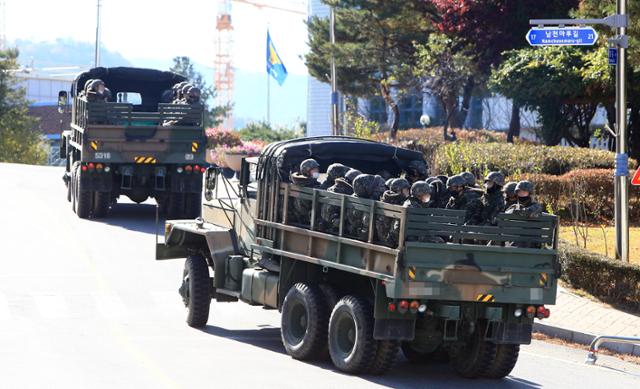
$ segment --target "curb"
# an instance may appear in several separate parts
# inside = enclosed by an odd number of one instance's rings
[[[593,340],[596,336],[591,334],[581,332],[563,328],[540,323],[538,322],[534,322],[533,327],[533,331],[539,333],[552,337],[562,339],[567,341],[585,345],[590,345]],[[640,346],[638,345],[607,342],[602,344],[600,347],[619,353],[640,356]]]

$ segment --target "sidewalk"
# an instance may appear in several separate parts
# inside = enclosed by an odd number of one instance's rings
[[[589,344],[597,335],[608,335],[640,337],[640,315],[633,315],[615,309],[607,305],[573,294],[569,290],[559,287],[555,306],[549,306],[551,313],[550,319],[536,320],[534,324],[534,331],[550,336],[582,344]],[[619,352],[640,356],[640,346],[630,344],[604,343],[603,347]]]

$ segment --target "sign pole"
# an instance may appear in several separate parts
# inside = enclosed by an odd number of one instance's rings
[[[337,78],[337,74],[334,50],[335,50],[335,11],[334,6],[330,6],[330,42],[332,47],[330,76],[331,86],[331,119],[332,135],[340,135],[339,127],[338,110]]]
[[[616,146],[615,209],[616,218],[615,222],[616,236],[616,257],[624,262],[629,262],[629,197],[628,164],[627,108],[626,83],[626,48],[622,45],[618,45],[618,60],[616,68]],[[617,14],[626,16],[626,0],[617,0]],[[624,37],[626,34],[626,26],[619,26],[616,30],[618,37]]]

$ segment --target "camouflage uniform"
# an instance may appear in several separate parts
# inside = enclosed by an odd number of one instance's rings
[[[337,178],[343,178],[350,168],[342,164],[338,163],[334,163],[329,166],[327,170],[327,177],[325,181],[320,185],[320,189],[328,190],[329,187],[333,186]]]
[[[376,215],[375,225],[377,241],[391,247],[396,247],[398,243],[398,229],[395,229],[394,226],[396,219],[382,215]],[[402,205],[408,197],[402,192],[411,188],[407,180],[401,178],[399,179],[394,179],[390,184],[390,189],[384,192],[381,199],[384,203],[396,205]]]
[[[525,197],[518,197],[517,203],[509,207],[506,212],[509,213],[531,218],[535,218],[541,215],[543,211],[542,205],[534,201],[533,197],[534,195],[534,187],[532,183],[528,181],[520,181],[516,187],[516,194],[523,191],[529,192],[529,195]]]
[[[451,191],[452,187],[462,188],[456,193],[451,192],[451,196],[446,206],[446,209],[462,210],[466,210],[465,221],[466,224],[480,224],[482,220],[482,204],[480,200],[480,194],[476,191],[465,186],[465,181],[460,175],[449,178],[448,183],[448,187]]]
[[[424,202],[420,199],[426,195],[433,195],[433,191],[432,186],[427,183],[422,181],[418,181],[411,186],[411,196],[403,203],[404,207],[411,208],[433,208],[434,203],[432,198],[429,202]],[[417,236],[407,236],[407,241],[416,241],[430,243],[445,243],[444,239],[438,236],[422,235]],[[399,231],[399,221],[396,221],[393,228]]]
[[[339,232],[340,216],[340,206],[328,204],[322,204],[320,213],[321,217],[320,226],[320,230],[327,233],[336,234]],[[332,186],[327,189],[329,192],[347,195],[353,195],[353,187],[343,178],[337,178],[333,186]]]
[[[484,224],[493,225],[497,224],[496,219],[497,215],[505,210],[505,202],[502,190],[505,181],[503,173],[497,172],[490,172],[485,179],[485,185],[486,189],[481,198],[482,206],[483,204],[482,213],[482,220]]]
[[[310,170],[319,168],[319,164],[314,159],[307,159],[300,164],[300,172],[292,173],[291,176],[292,184],[309,188],[319,188],[319,183],[315,177],[310,176]],[[293,201],[290,201],[289,216],[292,221],[308,226],[310,225],[312,205],[311,201],[298,198],[294,198]]]
[[[347,210],[347,232],[348,236],[365,241],[368,239],[369,231],[369,214],[362,211],[351,208]],[[372,198],[376,184],[376,176],[368,174],[362,174],[354,179],[353,183],[354,197],[359,198],[364,198],[368,199]]]

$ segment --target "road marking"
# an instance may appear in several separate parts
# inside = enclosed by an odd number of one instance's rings
[[[11,311],[10,311],[8,302],[4,294],[0,293],[0,321],[9,321],[11,318]]]
[[[118,295],[111,293],[101,292],[93,295],[96,304],[96,308],[100,315],[108,319],[122,319],[126,314],[126,309],[122,300]]]
[[[63,296],[57,295],[34,295],[33,297],[36,303],[36,305],[42,317],[46,319],[53,319],[66,318],[70,316],[70,312],[65,300]]]

